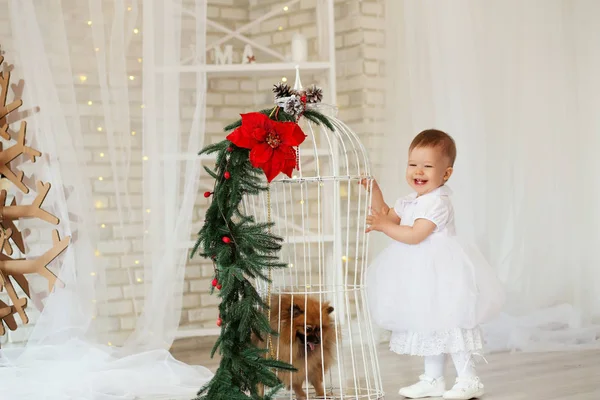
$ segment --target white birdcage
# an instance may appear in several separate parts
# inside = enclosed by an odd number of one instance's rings
[[[307,137],[298,150],[298,167],[291,179],[282,174],[270,184],[270,192],[245,199],[246,211],[261,221],[274,221],[273,233],[284,239],[280,255],[287,268],[273,271],[271,287],[261,281],[257,283],[258,291],[267,298],[270,292],[272,325],[281,334],[271,340],[274,357],[297,366],[298,372],[278,375],[289,389],[278,393],[277,399],[302,399],[302,391],[307,392],[307,399],[382,399],[383,395],[376,345],[365,295],[363,276],[367,265],[368,243],[365,231],[365,221],[370,205],[370,194],[360,186],[361,179],[370,177],[370,168],[367,154],[357,135],[336,116],[337,108],[319,103],[311,105],[329,117],[335,129],[331,130],[301,118],[299,124]],[[318,381],[323,381],[323,393],[319,393]],[[328,363],[330,352],[335,354],[332,362]],[[296,89],[301,86],[297,72]],[[286,351],[291,344],[296,351]]]

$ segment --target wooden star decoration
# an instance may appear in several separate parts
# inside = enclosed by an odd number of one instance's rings
[[[52,230],[52,247],[39,257],[34,259],[26,257],[27,248],[22,234],[19,230],[17,221],[24,219],[38,219],[57,226],[60,221],[56,216],[42,209],[42,205],[51,187],[49,182],[35,181],[35,198],[32,203],[27,205],[17,204],[15,197],[7,204],[7,190],[0,190],[0,290],[6,290],[11,304],[0,301],[0,335],[5,334],[5,327],[12,330],[19,328],[14,316],[18,314],[23,324],[27,324],[29,319],[26,313],[27,298],[19,297],[15,284],[19,286],[28,298],[33,298],[26,274],[37,274],[48,280],[48,290],[52,291],[55,285],[63,285],[54,273],[49,269],[49,265],[66,250],[71,240],[69,236],[61,239],[58,230]],[[15,172],[12,164],[14,160],[35,162],[42,153],[26,145],[27,122],[23,121],[31,112],[19,112],[19,108],[23,105],[22,98],[24,83],[21,79],[17,85],[10,85],[10,80],[14,65],[3,65],[4,58],[0,53],[0,136],[7,141],[14,141],[11,147],[4,148],[0,142],[0,174],[7,178],[11,183],[23,193],[29,193],[30,189],[23,181],[24,171]],[[20,122],[18,131],[11,131],[10,123]],[[19,256],[13,258],[14,251],[13,244],[19,251]],[[12,88],[13,100],[8,100],[9,88]],[[34,112],[40,111],[37,107]]]

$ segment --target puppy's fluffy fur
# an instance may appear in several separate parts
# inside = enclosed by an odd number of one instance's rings
[[[317,298],[296,294],[284,294],[280,295],[274,295],[271,304],[271,328],[278,333],[278,337],[273,337],[273,344],[277,359],[292,364],[298,371],[279,373],[279,377],[287,387],[293,389],[298,400],[306,399],[306,394],[303,388],[303,383],[307,380],[313,386],[318,397],[324,396],[323,377],[329,369],[335,358],[335,330],[331,315],[334,310],[327,301],[321,305]]]

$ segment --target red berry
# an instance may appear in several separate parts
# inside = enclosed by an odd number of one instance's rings
[[[220,284],[219,284],[215,287],[219,290],[223,289],[222,288],[222,285]]]
[[[300,97],[302,103],[306,103],[307,99],[307,97],[308,96],[304,95],[302,97],[301,95],[301,99]]]
[[[226,171],[224,174],[225,179],[230,179],[231,175],[230,172]]]
[[[227,148],[228,153],[229,152],[233,152],[234,148],[233,150],[233,146],[232,148],[231,146]]]
[[[216,324],[219,328],[222,324],[222,319],[220,318],[218,318],[216,322]]]
[[[225,244],[229,244],[231,241],[231,239],[229,237],[225,236],[221,238],[223,239],[222,240]]]
[[[214,278],[212,281],[212,286],[215,287],[218,285],[218,281],[217,278]]]
[[[205,193],[204,191],[204,196],[205,198],[209,198],[212,194],[212,192],[206,191]]]

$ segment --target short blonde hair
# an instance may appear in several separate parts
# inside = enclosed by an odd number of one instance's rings
[[[450,161],[450,166],[453,166],[457,155],[456,145],[454,139],[446,133],[442,131],[434,129],[430,129],[420,132],[413,140],[409,148],[411,152],[414,148],[421,147],[428,147],[439,148]]]

